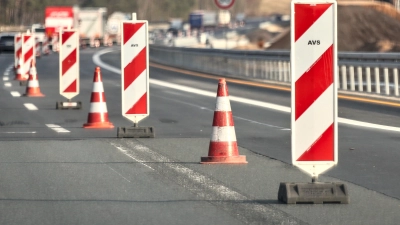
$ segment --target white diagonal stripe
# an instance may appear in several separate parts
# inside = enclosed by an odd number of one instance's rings
[[[96,92],[104,92],[103,83],[101,82],[94,82],[93,85],[93,90],[91,91]]]
[[[147,85],[146,87],[147,81],[147,75],[146,77],[147,70],[144,70],[135,80],[123,93],[124,94],[123,113],[124,114],[137,103],[142,96],[146,93]]]
[[[124,69],[138,54],[141,51],[146,47],[147,41],[147,37],[145,24],[143,24],[141,28],[124,44],[123,48],[125,49],[124,54],[123,61],[122,64]],[[134,46],[136,47],[131,47]]]
[[[10,92],[13,97],[19,97],[22,95],[20,93],[16,91],[11,91],[13,92]]]
[[[231,111],[231,107],[229,97],[227,96],[223,96],[225,97],[217,97],[216,106],[215,111]]]
[[[297,159],[306,151],[311,147],[314,142],[325,132],[327,128],[333,124],[334,120],[334,108],[333,104],[326,104],[331,103],[334,99],[333,98],[334,89],[333,91],[333,83],[325,91],[301,116],[296,122],[295,134],[296,144],[295,148],[296,150],[294,159]]]
[[[304,73],[310,69],[310,68],[322,55],[333,43],[334,39],[333,28],[328,24],[332,24],[333,18],[333,6],[330,6],[325,12],[295,43],[295,53],[303,53],[305,54],[296,54],[294,59],[295,63],[295,77],[294,78],[296,82]],[[314,40],[320,40],[320,45],[308,45],[308,42]],[[303,57],[306,53],[307,57]]]
[[[236,141],[236,138],[235,129],[233,126],[219,127],[215,127],[214,125],[211,137],[211,141],[216,142],[229,142]]]
[[[90,106],[90,113],[103,113],[107,112],[107,107],[105,102],[92,102]]]
[[[79,73],[78,69],[78,65],[76,63],[72,66],[71,66],[69,70],[63,75],[62,74],[61,84],[60,84],[62,88],[61,89],[62,93],[67,88],[76,80],[77,80],[78,73]]]
[[[63,60],[74,51],[77,47],[78,43],[77,32],[75,32],[67,41],[62,44],[61,49],[61,59]],[[61,42],[60,43],[61,45]]]
[[[24,106],[29,110],[38,110],[38,109],[34,104],[30,103],[25,103]]]

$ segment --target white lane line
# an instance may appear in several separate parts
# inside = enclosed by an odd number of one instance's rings
[[[38,109],[34,104],[30,103],[25,103],[24,106],[29,110],[38,110]]]
[[[287,113],[291,113],[291,108],[289,107],[279,105],[270,103],[253,100],[234,96],[230,96],[230,100],[240,102],[265,108],[267,108]],[[212,93],[210,92],[175,84],[165,82],[153,79],[149,79],[150,83],[178,90],[197,94],[201,95],[215,98],[217,93]],[[354,120],[343,118],[338,118],[338,122],[342,124],[352,125],[365,128],[369,128],[381,130],[390,131],[400,132],[400,127],[386,126],[378,124],[368,123]],[[93,56],[93,62],[97,65],[114,73],[121,74],[121,70],[117,68],[107,64],[101,61],[100,56],[107,53],[115,51],[110,49],[106,49],[98,52]]]
[[[107,164],[102,161],[99,161],[102,163],[107,166],[107,167],[113,171],[121,177],[130,183],[131,183],[131,181],[118,172],[113,168]]]
[[[70,131],[65,129],[58,125],[54,124],[46,124],[46,126],[59,133],[69,133]]]
[[[7,82],[3,84],[5,85],[3,86],[7,87],[11,87],[13,85],[9,82]]]
[[[38,132],[34,131],[30,131],[28,132],[0,132],[0,133],[11,134],[34,134]]]
[[[9,72],[5,72],[4,75],[5,76],[9,76]]]
[[[3,77],[3,81],[8,81],[9,79],[9,77]]]
[[[13,97],[19,97],[22,95],[18,92],[16,91],[12,91],[10,92]]]
[[[152,170],[154,170],[153,168],[145,163],[144,162],[144,161],[137,159],[133,154],[129,153],[129,150],[117,144],[113,143],[110,144],[112,145],[124,154],[126,155],[137,162],[138,162],[144,166]]]

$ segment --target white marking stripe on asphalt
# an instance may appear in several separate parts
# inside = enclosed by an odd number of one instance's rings
[[[3,81],[8,81],[9,79],[9,77],[3,77]]]
[[[9,72],[5,72],[4,75],[5,76],[9,76]]]
[[[13,134],[34,134],[38,132],[34,131],[30,131],[28,132],[2,132],[0,133]]]
[[[283,112],[290,113],[292,108],[288,107],[270,103],[253,100],[234,96],[230,96],[230,100],[239,102],[260,107],[271,109]],[[395,127],[376,124],[364,122],[343,118],[338,118],[338,122],[342,124],[352,125],[365,128],[369,128],[388,131],[400,132],[400,127]],[[185,86],[173,84],[167,82],[151,79],[150,78],[150,83],[179,90],[181,91],[193,93],[201,95],[215,98],[216,94],[198,89],[185,87]],[[101,61],[100,56],[110,52],[114,51],[110,49],[106,49],[98,52],[93,56],[93,62],[97,65],[101,67],[117,74],[121,74],[121,71],[119,69],[105,63]]]
[[[38,109],[34,104],[30,103],[25,103],[24,106],[29,110],[38,110]]]
[[[67,133],[71,131],[65,129],[58,125],[54,124],[46,124],[46,126],[59,133]]]
[[[13,86],[12,85],[10,82],[6,82],[5,84],[4,82],[4,86],[9,87]]]
[[[132,159],[138,162],[144,166],[152,170],[154,170],[153,168],[145,163],[144,162],[144,161],[138,159],[133,155],[129,153],[129,150],[123,147],[113,143],[110,144],[112,145],[124,154],[126,155]]]
[[[20,93],[16,91],[11,91],[13,92],[10,92],[13,97],[19,97],[22,95]]]

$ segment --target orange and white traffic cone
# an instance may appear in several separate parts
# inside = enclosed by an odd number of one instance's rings
[[[218,84],[217,97],[216,108],[214,112],[213,125],[213,129],[210,142],[209,149],[208,157],[201,157],[201,164],[242,164],[247,163],[246,156],[239,155],[238,148],[235,131],[234,124],[230,103],[227,85],[225,79],[220,79]]]
[[[24,75],[26,75],[23,68],[22,54],[19,54],[17,67],[16,70],[16,75],[14,79],[15,80],[23,81],[27,80],[27,77]]]
[[[88,115],[88,122],[82,126],[85,128],[114,128],[113,123],[109,122],[105,96],[104,91],[102,80],[102,76],[101,74],[100,67],[96,67],[93,80],[94,84],[91,96],[91,102],[90,111]]]
[[[31,64],[31,68],[29,73],[29,77],[27,85],[26,92],[23,96],[30,97],[42,97],[46,96],[42,94],[40,90],[39,84],[36,67],[35,64],[35,60],[32,60]]]

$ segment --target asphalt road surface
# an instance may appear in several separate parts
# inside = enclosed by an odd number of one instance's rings
[[[248,165],[199,165],[201,156],[207,156],[210,138],[218,77],[194,76],[189,72],[181,72],[154,63],[150,69],[150,116],[141,122],[139,126],[153,126],[157,137],[153,139],[117,139],[117,127],[128,127],[134,124],[121,116],[120,52],[118,48],[81,50],[80,61],[80,94],[72,100],[84,103],[82,110],[55,110],[56,102],[67,100],[59,94],[58,77],[58,53],[38,59],[37,66],[40,88],[45,97],[37,98],[17,96],[25,93],[25,87],[13,80],[14,74],[11,68],[14,62],[13,54],[0,54],[1,87],[0,92],[0,224],[398,224],[400,220],[400,193],[399,162],[400,124],[399,109],[395,107],[344,100],[339,100],[339,117],[353,121],[339,124],[339,165],[319,177],[319,181],[346,183],[349,190],[350,204],[298,205],[286,205],[277,201],[279,182],[310,182],[310,177],[290,164],[290,113],[284,111],[290,106],[290,92],[259,87],[239,81],[228,80],[228,85],[240,154],[247,157]],[[94,68],[98,65],[102,67],[102,74],[109,119],[115,125],[114,129],[85,129],[81,126],[87,122],[93,85]],[[368,128],[357,125],[356,121],[387,126],[380,129],[375,125]],[[272,109],[259,102],[276,104],[283,107]]]

